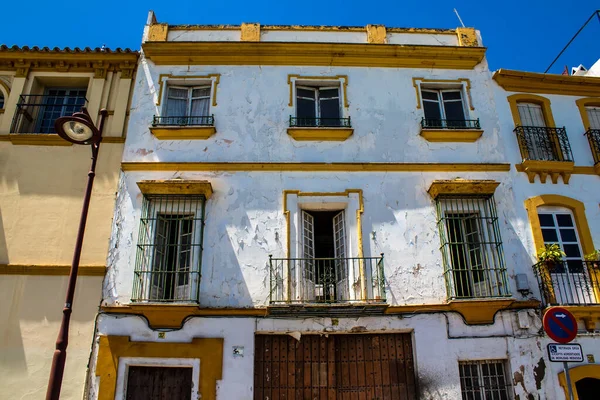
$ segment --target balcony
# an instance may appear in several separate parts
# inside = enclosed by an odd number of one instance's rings
[[[344,118],[318,118],[296,117],[289,116],[289,127],[287,131],[292,138],[298,141],[343,141],[349,138],[353,133],[350,117]]]
[[[57,118],[70,115],[76,112],[80,111],[81,107],[86,105],[87,101],[84,95],[81,95],[86,91],[72,91],[76,93],[72,95],[62,93],[55,95],[21,95],[13,119],[10,130],[10,140],[15,144],[38,144],[71,145],[71,143],[65,141],[57,136],[54,129],[54,123]]]
[[[422,118],[421,123],[421,130],[420,135],[426,140],[430,142],[474,142],[482,136],[483,132],[480,125],[479,119],[471,120],[459,120],[437,119],[432,119]]]
[[[521,165],[517,166],[517,170],[527,173],[530,183],[534,183],[536,175],[540,177],[541,183],[545,183],[548,176],[550,176],[553,183],[558,183],[558,177],[562,176],[564,184],[568,184],[571,175],[574,169],[574,163],[570,145],[565,128],[526,126],[517,126],[514,130],[518,141],[523,161]]]
[[[589,144],[594,160],[594,168],[596,173],[600,175],[600,129],[589,129],[585,134],[588,140]]]
[[[158,116],[154,115],[150,132],[158,139],[163,140],[179,140],[202,139],[207,139],[216,133],[214,115],[206,116]]]
[[[596,261],[568,261],[551,264],[543,262],[539,262],[533,266],[534,272],[537,278],[542,298],[542,303],[546,306],[560,305],[564,306],[571,305],[600,305],[600,262]]]
[[[270,270],[270,297],[271,313],[279,311],[283,313],[289,313],[292,308],[295,312],[317,314],[324,312],[329,315],[336,310],[340,313],[345,314],[356,312],[372,312],[381,313],[385,308],[385,286],[383,254],[379,257],[327,258],[269,258]]]

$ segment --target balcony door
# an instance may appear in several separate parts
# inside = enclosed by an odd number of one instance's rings
[[[573,216],[570,211],[554,207],[545,207],[538,209],[538,215],[545,244],[559,244],[566,255],[564,263],[556,265],[553,271],[549,271],[556,300],[559,304],[588,304],[594,302],[593,293],[590,279],[585,264],[582,259],[582,250]]]
[[[532,103],[517,103],[518,111],[522,127],[530,128],[524,130],[525,139],[528,145],[528,158],[531,160],[555,160],[558,158],[554,156],[555,151],[550,138],[546,129],[546,124],[542,108],[540,105]]]
[[[586,107],[586,113],[587,113],[590,124],[590,129],[600,130],[600,107],[596,107],[590,106],[591,107]]]
[[[72,88],[47,88],[45,94],[42,98],[42,105],[37,122],[36,132],[47,134],[48,133],[54,133],[54,123],[57,118],[70,115],[80,110],[85,103],[86,89]]]
[[[308,211],[302,210],[302,233],[303,295],[304,300],[320,302],[333,302],[345,300],[349,300],[348,285],[348,273],[347,268],[345,214],[344,210],[338,211]]]

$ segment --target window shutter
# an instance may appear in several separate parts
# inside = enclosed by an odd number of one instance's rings
[[[587,112],[590,124],[590,129],[600,129],[600,107],[586,107],[586,112]]]
[[[421,93],[423,101],[423,107],[424,111],[425,119],[430,120],[439,120],[443,119],[442,116],[440,104],[439,94],[437,91],[427,90],[422,90]]]
[[[345,211],[343,210],[334,216],[333,221],[334,243],[335,265],[337,299],[348,299],[348,279],[347,281],[348,272],[346,245]]]
[[[448,127],[464,127],[465,114],[461,91],[457,90],[442,90],[441,93],[443,101],[445,117]]]
[[[152,274],[149,300],[162,300],[165,296],[165,281],[164,273],[167,269],[166,263],[168,262],[167,257],[167,248],[169,241],[169,227],[170,221],[163,215],[156,215],[156,232],[154,240],[154,253],[152,267]]]
[[[302,118],[313,119],[317,116],[316,113],[316,107],[317,89],[309,87],[297,87],[296,92],[296,118]]]
[[[519,114],[521,121],[521,126],[526,126],[545,127],[546,125],[543,113],[542,107],[538,104],[526,103],[518,103],[517,106]]]
[[[303,299],[306,300],[311,300],[315,298],[315,279],[316,272],[314,241],[314,217],[305,211],[302,211],[302,253],[304,294]]]

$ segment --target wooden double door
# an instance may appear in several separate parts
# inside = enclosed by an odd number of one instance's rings
[[[254,400],[410,400],[416,399],[416,392],[412,343],[411,334],[336,334],[327,336],[321,335],[302,335],[299,341],[289,335],[255,335]]]

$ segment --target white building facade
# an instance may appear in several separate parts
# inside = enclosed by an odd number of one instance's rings
[[[534,272],[534,246],[523,196],[536,188],[513,165],[521,160],[506,153],[516,148],[504,110],[499,119],[495,107],[501,92],[488,69],[480,35],[473,29],[439,30],[368,27],[192,26],[158,24],[151,13],[145,30],[126,140],[101,309],[90,367],[89,399],[142,399],[163,391],[173,398],[231,399],[326,398],[369,399],[564,399],[564,394],[546,358],[539,311],[541,297]]]

